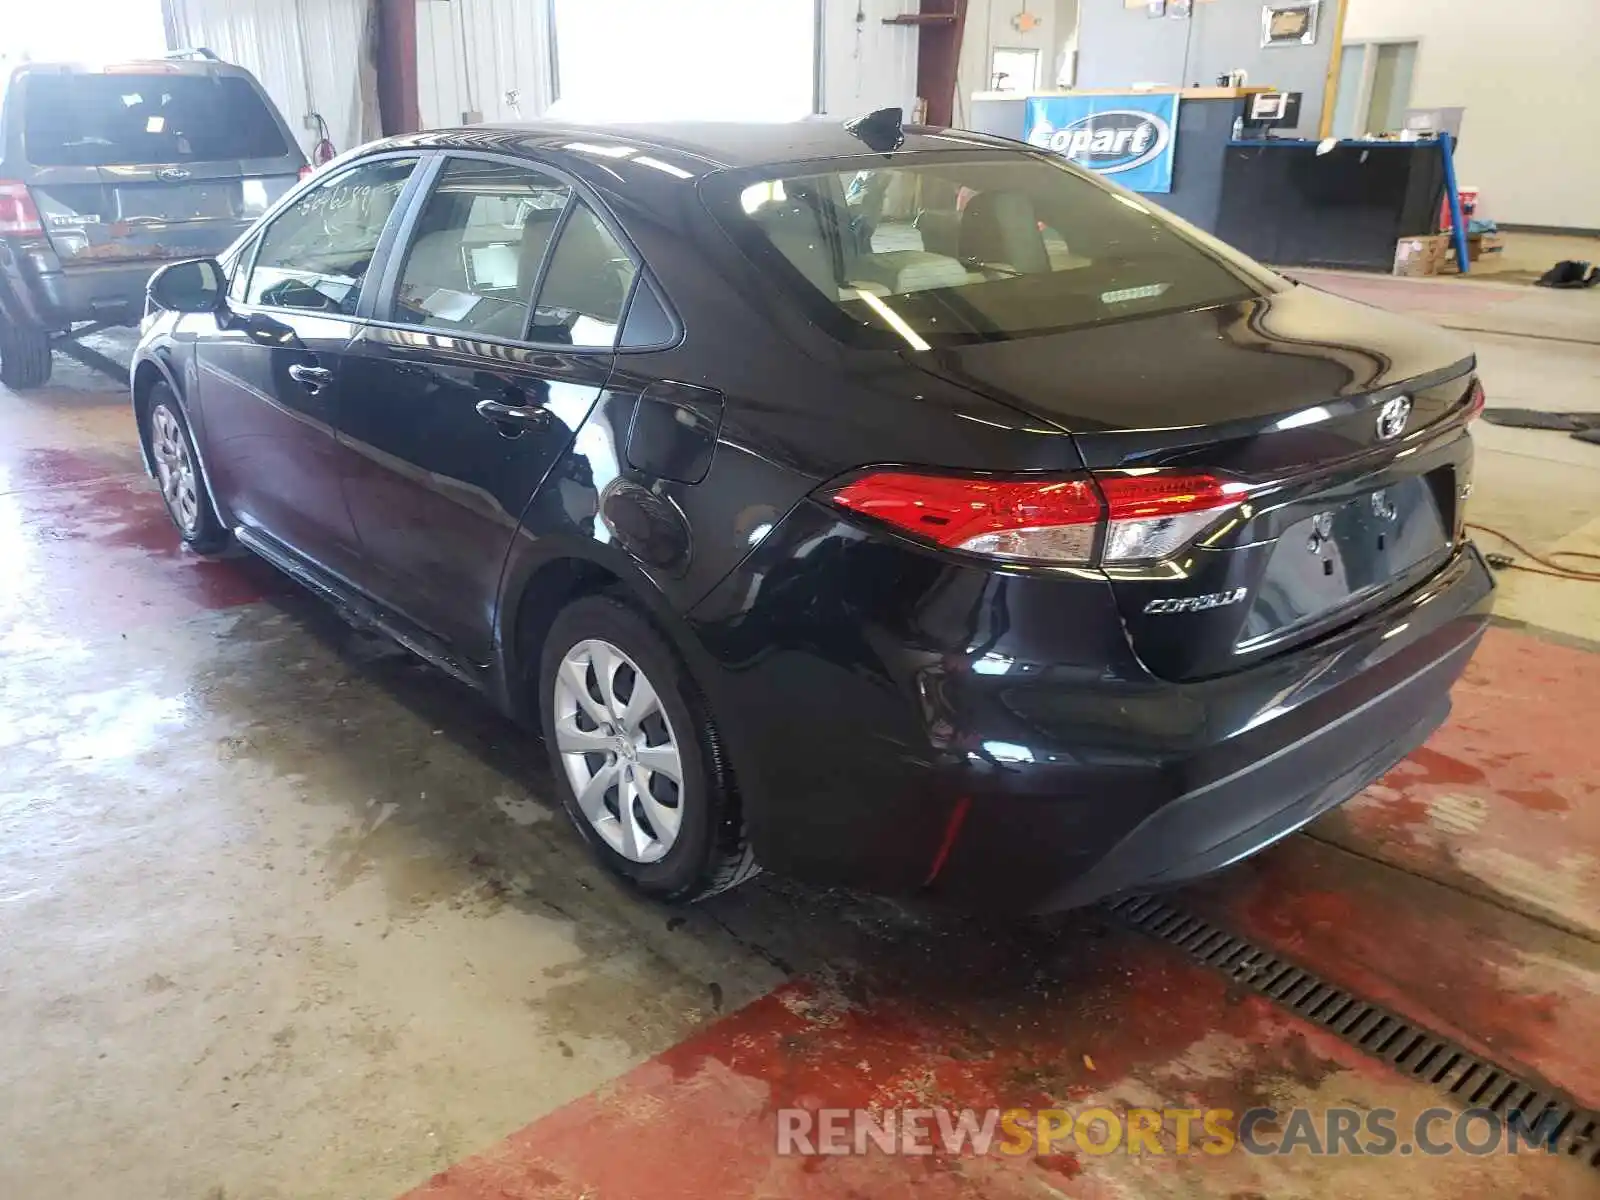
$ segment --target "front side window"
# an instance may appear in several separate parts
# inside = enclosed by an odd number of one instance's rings
[[[529,304],[547,249],[570,196],[570,188],[553,177],[524,167],[458,158],[443,169],[418,221],[404,260],[393,317],[397,322],[516,340],[524,337],[529,317]]]
[[[780,169],[712,177],[706,195],[718,219],[768,273],[796,293],[838,336],[858,344],[917,349],[975,341],[1006,340],[1120,319],[1222,304],[1263,294],[1277,287],[1267,272],[1160,212],[1154,205],[1055,164],[1020,153],[1004,157],[912,153],[886,166],[857,170]]]
[[[416,163],[416,159],[386,159],[367,163],[323,180],[273,220],[261,236],[260,245],[246,290],[246,303],[354,315],[363,282],[386,223]]]

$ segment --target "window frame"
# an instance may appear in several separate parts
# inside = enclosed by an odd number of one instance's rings
[[[655,289],[674,329],[671,341],[648,346],[626,347],[621,344],[634,299],[649,269],[644,257],[597,194],[579,178],[546,159],[532,156],[443,148],[434,151],[434,158],[407,204],[405,215],[384,253],[382,271],[369,312],[358,306],[357,315],[370,326],[408,331],[418,331],[470,341],[578,355],[608,355],[657,351],[676,345],[683,337],[683,325],[658,284]],[[607,347],[573,345],[536,340],[529,336],[518,339],[439,326],[395,321],[392,317],[406,258],[411,248],[413,235],[438,180],[452,159],[494,163],[546,175],[569,188],[569,198],[554,226],[529,298],[529,317],[523,333],[531,336],[533,315],[552,260],[577,201],[585,203],[633,264],[634,276],[618,318],[616,343]]]
[[[346,321],[361,321],[370,306],[376,285],[373,280],[387,271],[389,255],[401,217],[409,212],[419,179],[428,170],[435,155],[434,151],[409,149],[362,156],[329,175],[312,174],[282,197],[250,232],[235,258],[236,276],[230,276],[228,293],[230,309],[248,313],[294,314]],[[354,312],[349,314],[330,313],[315,309],[265,305],[248,301],[249,282],[258,264],[259,254],[266,237],[276,223],[287,215],[313,189],[324,186],[375,163],[396,160],[415,160],[415,164],[386,219],[373,253],[372,264],[380,268],[376,272],[369,267],[361,282]],[[235,299],[235,288],[242,290],[242,295]]]
[[[1368,37],[1343,41],[1340,51],[1343,56],[1351,56],[1359,52],[1361,60],[1360,76],[1355,90],[1354,129],[1342,134],[1333,127],[1337,119],[1338,77],[1335,71],[1333,93],[1327,102],[1334,116],[1330,118],[1327,132],[1333,136],[1356,139],[1366,136],[1372,123],[1371,105],[1380,49],[1384,46],[1413,46],[1412,70],[1402,111],[1414,107],[1417,71],[1422,56],[1424,39],[1419,35]]]
[[[383,278],[372,307],[369,323],[378,326],[417,330],[474,340],[522,346],[538,344],[524,338],[514,339],[454,327],[396,320],[394,316],[400,287],[410,255],[415,248],[414,233],[452,160],[489,162],[544,176],[567,189],[567,198],[553,225],[534,278],[523,328],[525,335],[531,325],[536,300],[545,278],[554,250],[565,228],[578,193],[573,183],[541,162],[496,155],[439,151],[426,182],[408,210],[403,226],[398,232],[384,267]]]

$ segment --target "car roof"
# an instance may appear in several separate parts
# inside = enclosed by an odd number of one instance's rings
[[[213,58],[197,57],[158,57],[154,58],[138,58],[103,62],[59,61],[29,61],[18,64],[15,69],[16,73],[79,75],[155,74],[180,75],[249,74],[244,67]]]
[[[368,150],[397,147],[515,152],[561,151],[603,159],[643,154],[657,156],[696,177],[714,171],[809,160],[866,156],[879,157],[838,119],[814,117],[790,122],[729,122],[591,123],[560,121],[539,121],[434,129],[377,143]],[[1023,149],[1014,141],[966,131],[906,125],[901,152],[966,150]]]

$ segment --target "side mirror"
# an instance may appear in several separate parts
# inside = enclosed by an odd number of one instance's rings
[[[147,296],[154,305],[166,310],[183,313],[214,312],[222,307],[226,291],[226,280],[220,265],[214,258],[204,258],[168,264],[153,273],[147,284]]]

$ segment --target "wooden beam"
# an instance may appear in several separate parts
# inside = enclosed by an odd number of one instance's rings
[[[416,0],[379,0],[379,24],[376,69],[382,130],[386,136],[417,131],[420,127],[417,70],[416,21]]]
[[[959,57],[967,10],[967,0],[921,0],[919,13],[913,14],[918,33],[917,89],[927,108],[926,123],[935,126],[950,126],[953,121]]]
[[[1342,64],[1343,42],[1347,9],[1349,0],[1337,0],[1337,6],[1331,35],[1333,39],[1325,83],[1322,108],[1319,125],[1319,138],[1324,139],[1331,135],[1335,111],[1339,76]]]

